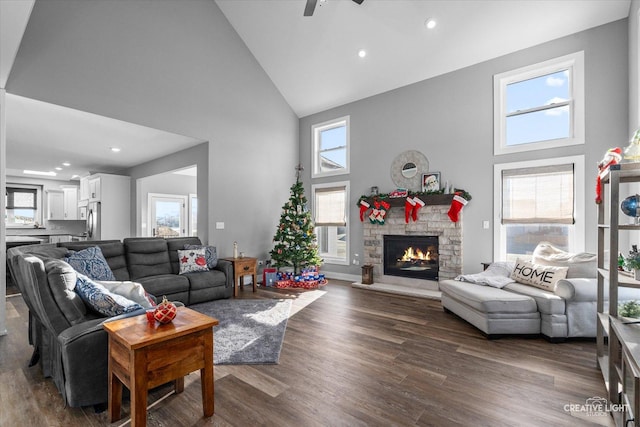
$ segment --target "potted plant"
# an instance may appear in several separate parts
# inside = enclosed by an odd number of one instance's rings
[[[622,317],[635,318],[640,318],[640,305],[637,301],[633,300],[619,305],[618,311],[618,315]]]
[[[640,253],[636,252],[631,252],[625,259],[625,266],[634,272],[634,277],[636,280],[640,280]]]

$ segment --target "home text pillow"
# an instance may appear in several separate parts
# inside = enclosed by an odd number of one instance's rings
[[[178,257],[180,269],[178,274],[182,274],[201,271],[208,271],[208,269],[205,254],[206,251],[205,248],[200,248],[198,249],[178,250]]]
[[[155,298],[152,295],[145,291],[144,287],[140,283],[129,281],[98,281],[98,283],[106,288],[109,292],[117,294],[139,304],[144,308],[151,308],[156,306]]]
[[[99,246],[91,247],[75,252],[71,250],[63,260],[69,264],[78,272],[94,280],[100,280],[115,281],[116,279],[107,262]]]
[[[75,291],[85,303],[88,306],[93,310],[105,316],[111,317],[141,309],[141,305],[117,294],[109,292],[103,285],[95,282],[88,277],[82,274],[78,274],[76,282]]]
[[[597,277],[597,255],[590,253],[568,253],[554,246],[548,242],[540,242],[535,249],[532,256],[532,262],[542,265],[561,267],[568,267],[567,278],[593,278]]]
[[[525,261],[518,258],[512,273],[511,278],[517,282],[537,287],[554,293],[556,284],[559,280],[566,278],[568,267],[561,267],[545,266]]]
[[[205,257],[207,264],[208,269],[214,269],[217,265],[218,261],[217,250],[215,246],[196,245],[186,244],[183,249],[194,249],[205,248]]]

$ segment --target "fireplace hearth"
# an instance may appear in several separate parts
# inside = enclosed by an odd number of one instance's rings
[[[439,264],[439,256],[438,247],[439,241],[438,236],[404,235],[383,235],[383,270],[385,275],[430,280],[438,280]]]

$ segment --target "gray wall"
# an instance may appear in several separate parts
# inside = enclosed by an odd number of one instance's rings
[[[208,241],[208,210],[199,208],[208,206],[209,180],[209,143],[203,143],[194,147],[133,167],[125,173],[132,177],[131,188],[131,206],[137,208],[132,213],[131,222],[132,226],[131,235],[139,235],[141,218],[146,218],[146,211],[147,195],[144,191],[143,184],[146,178],[194,165],[198,168],[197,180],[195,184],[199,200],[198,223],[198,236],[203,241]],[[171,181],[172,177],[165,177],[166,181]]]
[[[362,227],[355,204],[360,195],[369,193],[370,186],[378,186],[383,194],[395,188],[390,176],[390,164],[400,152],[411,149],[422,151],[430,161],[430,170],[442,172],[442,179],[468,191],[474,198],[464,209],[463,218],[464,252],[464,272],[471,273],[481,271],[481,262],[491,261],[493,253],[493,229],[482,229],[482,221],[493,219],[493,164],[500,163],[584,154],[586,174],[586,250],[596,252],[595,213],[595,187],[596,165],[608,148],[618,145],[625,146],[628,139],[629,80],[628,75],[627,20],[625,19],[401,88],[300,119],[300,156],[305,168],[304,182],[307,193],[311,187],[311,125],[347,115],[351,117],[351,173],[347,179],[343,176],[313,180],[313,183],[351,179],[351,205],[350,224],[351,254],[362,254]],[[586,145],[499,156],[493,156],[493,75],[581,50],[585,51],[586,105]],[[356,266],[324,265],[323,270],[347,274],[360,275],[360,268]]]
[[[213,0],[189,0],[187,8],[184,1],[97,1],[47,0],[36,3],[6,87],[7,92],[200,139],[209,143],[207,156],[208,176],[207,201],[200,206],[206,223],[225,222],[225,230],[208,229],[206,241],[217,245],[222,256],[231,255],[233,241],[237,241],[247,254],[264,257],[272,246],[272,236],[279,217],[281,204],[287,197],[298,159],[298,119],[217,6]]]

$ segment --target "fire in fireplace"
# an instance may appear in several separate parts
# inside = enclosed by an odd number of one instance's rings
[[[383,235],[383,242],[384,274],[388,275],[430,280],[438,280],[439,261],[438,256],[438,236],[389,235]]]

